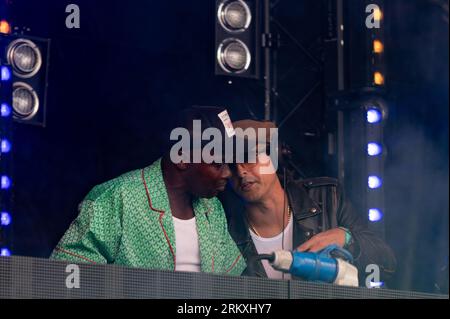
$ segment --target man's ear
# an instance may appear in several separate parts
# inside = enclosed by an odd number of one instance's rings
[[[179,152],[179,156],[181,156],[181,158],[180,162],[175,164],[175,165],[178,169],[183,171],[188,169],[189,159],[187,157],[188,155],[184,152],[180,150]]]

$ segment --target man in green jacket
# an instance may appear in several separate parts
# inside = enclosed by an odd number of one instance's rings
[[[226,218],[221,204],[215,196],[225,188],[227,180],[231,175],[228,165],[221,161],[208,164],[203,161],[199,163],[173,162],[167,152],[162,158],[145,168],[130,172],[93,188],[80,205],[80,212],[54,250],[50,258],[75,262],[104,263],[161,270],[192,271],[236,275],[240,275],[246,266],[239,250],[228,232]],[[217,128],[224,133],[228,123],[223,120],[224,109],[208,107],[195,107],[183,113],[183,125],[192,133],[191,119],[201,120],[202,128]]]

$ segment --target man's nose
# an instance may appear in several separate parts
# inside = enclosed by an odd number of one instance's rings
[[[237,165],[236,163],[236,167],[237,175],[240,177],[242,177],[247,175],[247,171],[244,165],[242,165],[238,163]]]

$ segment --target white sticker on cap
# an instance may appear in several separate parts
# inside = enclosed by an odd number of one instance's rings
[[[218,116],[222,122],[225,128],[227,135],[229,138],[235,135],[235,131],[230,118],[227,111],[226,110],[218,114]]]

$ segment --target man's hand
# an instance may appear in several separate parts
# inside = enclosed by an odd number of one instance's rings
[[[307,251],[312,252],[316,252],[321,250],[330,245],[335,244],[341,247],[343,247],[345,243],[345,231],[339,228],[335,228],[327,231],[322,232],[314,236],[309,240],[304,243],[296,249],[301,252]]]

